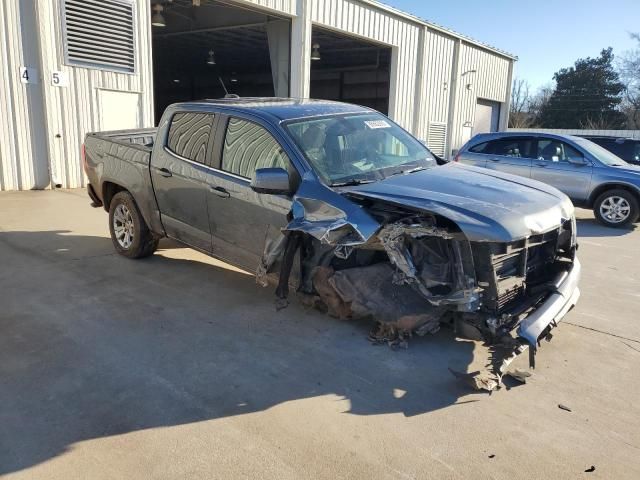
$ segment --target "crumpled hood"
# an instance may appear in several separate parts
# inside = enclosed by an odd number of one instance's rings
[[[345,188],[341,191],[348,196],[367,197],[432,212],[454,221],[470,241],[485,241],[508,242],[520,239],[555,228],[574,214],[574,208],[568,197],[555,188],[534,180],[481,168],[450,163],[445,165],[410,174],[394,176],[378,182]]]

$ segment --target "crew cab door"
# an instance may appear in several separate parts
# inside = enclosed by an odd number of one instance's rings
[[[291,176],[296,173],[287,154],[268,126],[255,119],[233,116],[220,119],[219,133],[216,139],[216,150],[218,154],[218,164],[215,176],[211,180],[208,193],[208,204],[210,228],[212,233],[214,254],[233,263],[254,272],[259,264],[262,256],[267,238],[276,239],[281,236],[280,230],[288,224],[287,215],[291,208],[292,199],[283,195],[269,195],[256,193],[250,187],[250,183],[256,169],[279,167],[289,170]]]
[[[575,201],[583,201],[587,199],[592,175],[592,164],[581,151],[566,142],[553,138],[540,137],[537,141],[537,159],[533,161],[532,170],[532,178],[554,186]]]
[[[212,252],[212,240],[207,209],[208,191],[212,176],[211,161],[211,151],[218,115],[202,112],[177,112],[170,118],[166,138],[157,138],[152,157],[150,172],[162,223],[168,236],[207,252]]]

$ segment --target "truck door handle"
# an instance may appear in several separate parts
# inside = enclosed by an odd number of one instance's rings
[[[536,166],[542,168],[546,168],[547,166],[547,164],[545,163],[537,163]]]
[[[498,158],[490,158],[490,161],[494,162],[498,162],[501,160]]]
[[[210,186],[209,188],[211,192],[220,197],[225,198],[230,198],[230,194],[227,190],[222,187],[216,186],[218,187]]]
[[[159,170],[159,174],[162,176],[167,178],[172,177],[172,173],[169,169],[165,168],[160,168]]]

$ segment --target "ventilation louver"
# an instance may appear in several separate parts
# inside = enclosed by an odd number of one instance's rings
[[[65,53],[67,63],[71,64],[131,73],[135,72],[135,34],[134,24],[135,18],[134,3],[124,0],[64,0]]]
[[[442,158],[445,156],[446,148],[447,127],[447,123],[438,123],[432,122],[429,124],[428,139],[428,146],[431,151],[436,155]]]

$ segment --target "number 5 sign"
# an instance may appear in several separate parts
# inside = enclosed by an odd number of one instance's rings
[[[68,76],[66,72],[58,71],[53,71],[51,75],[51,83],[53,86],[60,87],[66,87],[69,85],[69,81]]]

